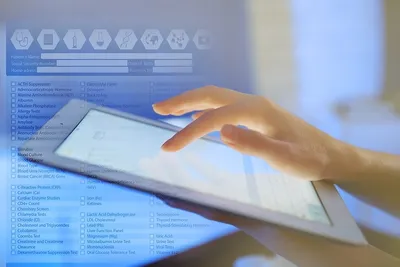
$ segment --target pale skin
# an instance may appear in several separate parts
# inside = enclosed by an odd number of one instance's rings
[[[169,152],[178,151],[193,141],[214,131],[220,131],[222,141],[231,148],[245,154],[261,158],[277,170],[303,179],[315,181],[321,180],[338,185],[355,196],[384,210],[392,215],[400,217],[400,203],[395,200],[400,188],[400,156],[367,150],[350,145],[332,137],[285,110],[276,104],[261,96],[252,95],[214,86],[208,86],[189,91],[153,105],[154,111],[159,114],[180,116],[194,111],[193,122],[164,143],[162,150]],[[214,212],[193,205],[166,200],[167,204],[197,213],[209,219],[220,221],[237,226],[274,252],[301,266],[351,266],[396,266],[400,262],[390,256],[369,246],[361,248],[334,243],[298,232],[280,229],[264,224],[260,225],[231,215]],[[247,129],[239,128],[238,125],[246,126]],[[314,254],[318,248],[318,256]]]

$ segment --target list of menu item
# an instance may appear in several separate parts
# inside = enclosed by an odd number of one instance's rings
[[[17,152],[19,145],[36,133],[51,117],[71,99],[78,98],[117,109],[134,113],[152,102],[158,89],[162,98],[182,92],[185,87],[191,85],[186,80],[167,89],[170,82],[157,82],[139,81],[134,83],[91,80],[83,80],[71,82],[60,81],[46,82],[15,79],[9,82],[10,170],[9,190],[10,194],[9,251],[10,259],[17,261],[35,256],[47,256],[49,261],[61,257],[83,257],[94,262],[101,257],[105,259],[116,258],[123,256],[142,258],[151,255],[167,256],[176,253],[195,239],[199,232],[212,226],[203,220],[180,211],[170,212],[170,208],[154,197],[115,187],[98,180],[89,179],[29,162],[19,156]],[[57,137],[56,133],[61,130],[56,128],[41,137],[47,140]],[[21,151],[21,153],[39,153],[31,151]]]

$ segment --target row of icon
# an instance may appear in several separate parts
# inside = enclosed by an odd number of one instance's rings
[[[112,38],[106,29],[95,29],[89,37],[89,41],[95,50],[103,50],[107,49],[112,41]],[[87,41],[83,32],[78,29],[72,29],[67,32],[64,37],[63,40],[68,49],[73,50],[80,50]],[[138,40],[133,30],[129,29],[123,29],[118,32],[114,40],[121,50],[128,50],[133,49]],[[56,31],[52,29],[45,29],[40,32],[37,41],[43,50],[54,50],[60,41],[60,39]],[[146,29],[141,38],[141,41],[146,49],[151,50],[158,50],[164,40],[159,30],[155,29]],[[190,38],[184,30],[178,29],[171,30],[171,31],[166,39],[172,49],[177,50],[185,49],[190,40]],[[34,40],[29,30],[25,29],[19,29],[14,32],[11,40],[15,48],[19,50],[24,50],[29,49]],[[210,33],[206,30],[201,29],[197,31],[194,36],[193,41],[198,49],[203,50],[210,49],[211,45],[211,40]]]

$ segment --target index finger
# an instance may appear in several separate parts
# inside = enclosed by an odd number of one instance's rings
[[[265,132],[267,130],[272,131],[272,125],[266,125],[263,122],[263,114],[255,107],[253,102],[237,102],[237,103],[219,108],[208,112],[194,121],[177,133],[163,144],[162,150],[172,152],[177,151],[183,148],[193,141],[206,135],[214,131],[220,131],[223,126],[227,124],[238,125],[242,125],[261,132]]]
[[[232,90],[224,88],[220,88],[215,86],[207,86],[195,89],[183,93],[179,95],[160,102],[154,104],[153,108],[155,112],[161,115],[174,115],[176,114],[181,115],[190,112],[198,110],[212,109],[216,108],[233,103],[238,101],[245,96],[245,94]]]

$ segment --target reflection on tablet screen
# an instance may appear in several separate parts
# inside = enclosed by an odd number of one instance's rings
[[[312,184],[306,181],[286,176],[271,169],[264,161],[254,158],[247,159],[241,154],[221,144],[202,139],[197,140],[180,151],[173,153],[162,152],[160,146],[175,133],[169,130],[92,109],[56,151],[58,155],[87,163],[141,176],[217,196],[221,198],[232,200],[259,207],[296,216],[308,220],[330,223]]]

